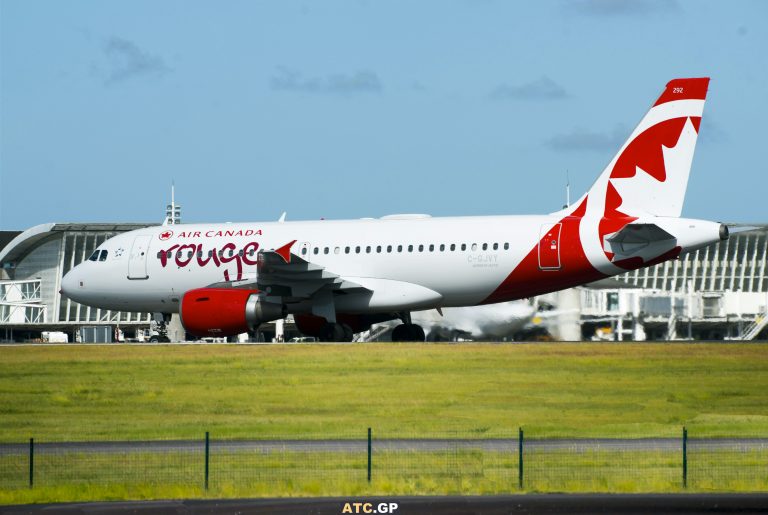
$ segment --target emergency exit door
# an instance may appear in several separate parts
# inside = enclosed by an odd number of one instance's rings
[[[561,268],[560,253],[560,246],[561,222],[554,225],[547,225],[541,226],[540,232],[539,249],[538,255],[539,259],[539,268],[542,270],[557,270]]]
[[[139,235],[134,240],[129,257],[128,266],[128,279],[140,280],[140,279],[148,279],[147,266],[147,262],[149,246],[152,236],[150,235]]]

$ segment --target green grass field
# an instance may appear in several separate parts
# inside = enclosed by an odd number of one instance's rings
[[[506,344],[438,345],[385,344],[377,345],[189,346],[38,346],[0,347],[0,442],[26,441],[31,435],[43,441],[119,439],[200,438],[206,430],[216,438],[277,436],[303,438],[363,433],[370,425],[379,436],[417,436],[454,431],[473,432],[483,436],[511,433],[522,425],[530,436],[679,436],[681,425],[687,425],[692,435],[768,435],[768,344]]]
[[[162,439],[200,439],[209,430],[213,439],[242,438],[364,438],[369,425],[376,438],[513,437],[521,425],[529,438],[572,437],[679,437],[684,424],[692,436],[768,437],[768,344],[406,344],[346,345],[184,346],[0,346],[0,443],[62,441]],[[210,491],[202,489],[202,451],[190,454],[38,455],[35,489],[26,488],[26,456],[0,458],[0,503],[122,499],[302,495],[501,493],[517,491],[517,463],[515,454],[469,450],[432,453],[426,451],[374,453],[374,481],[365,481],[365,453],[292,453],[212,455]],[[524,491],[681,491],[679,452],[650,450],[639,452],[526,451],[527,473]],[[768,448],[750,453],[695,454],[690,463],[691,490],[768,490]]]

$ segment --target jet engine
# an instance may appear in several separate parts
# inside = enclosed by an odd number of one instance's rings
[[[283,318],[287,315],[287,309],[285,305],[266,301],[258,290],[227,288],[201,288],[188,291],[182,299],[180,313],[181,321],[186,331],[198,336],[220,337],[237,335],[255,329],[262,323]]]

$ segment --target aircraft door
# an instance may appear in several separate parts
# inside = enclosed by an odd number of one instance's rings
[[[129,257],[128,264],[128,279],[139,280],[148,278],[147,269],[147,265],[148,251],[152,235],[139,235],[134,240]]]
[[[561,223],[557,223],[552,226],[548,225],[541,225],[538,255],[539,259],[539,268],[542,270],[557,270],[561,268],[560,253],[560,243]]]

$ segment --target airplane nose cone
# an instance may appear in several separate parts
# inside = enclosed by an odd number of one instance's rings
[[[64,276],[62,279],[60,292],[67,297],[71,299],[75,300],[75,297],[77,289],[77,280],[75,277],[74,269],[66,274]]]

